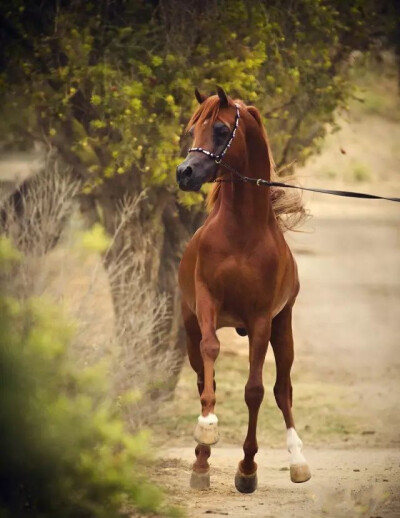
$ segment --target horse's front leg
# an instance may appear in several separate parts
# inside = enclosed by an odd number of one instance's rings
[[[200,396],[202,410],[196,427],[194,436],[199,445],[211,445],[217,443],[218,439],[218,420],[214,412],[215,402],[216,404],[214,376],[214,365],[220,350],[220,343],[217,337],[216,332],[217,309],[214,301],[205,286],[201,285],[196,287],[196,309],[198,322],[201,332],[200,351],[203,363],[204,386]]]
[[[256,433],[259,409],[264,395],[264,391],[262,373],[271,330],[271,320],[268,318],[263,318],[256,321],[253,325],[249,326],[249,375],[247,383],[245,387],[245,400],[248,407],[249,417],[247,435],[243,446],[244,454],[244,459],[239,463],[238,470],[235,477],[235,485],[238,491],[245,493],[251,493],[255,491],[257,487],[257,464],[253,461],[258,449]]]
[[[200,351],[201,332],[196,315],[192,313],[187,305],[184,301],[182,304],[182,313],[186,334],[188,355],[191,366],[197,375],[197,383],[199,395],[203,394],[204,386],[204,371],[203,362]],[[190,486],[194,489],[204,490],[210,488],[210,467],[208,461],[211,453],[211,449],[209,445],[198,444],[195,450],[196,460],[193,465],[190,482]],[[214,388],[215,391],[215,383]]]

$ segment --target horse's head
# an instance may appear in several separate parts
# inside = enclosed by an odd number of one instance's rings
[[[206,98],[195,89],[196,97],[200,105],[188,123],[188,130],[194,141],[185,160],[177,168],[177,180],[181,189],[185,191],[199,191],[203,183],[211,181],[217,177],[221,155],[227,151],[227,145],[234,142],[229,152],[230,162],[237,164],[243,160],[240,151],[240,141],[242,137],[239,130],[235,131],[238,121],[238,111],[234,103],[226,94],[222,88],[217,87],[217,94]]]

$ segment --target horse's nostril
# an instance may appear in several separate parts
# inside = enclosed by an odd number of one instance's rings
[[[189,178],[192,174],[192,169],[189,165],[183,172],[183,174],[184,176]]]
[[[177,167],[176,174],[177,181],[180,182],[186,179],[187,181],[192,175],[193,171],[192,167],[182,164]]]

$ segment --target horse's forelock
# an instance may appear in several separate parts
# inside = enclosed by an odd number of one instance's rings
[[[204,102],[199,106],[190,119],[187,125],[186,130],[187,132],[195,123],[203,124],[203,122],[209,119],[212,124],[216,121],[220,108],[220,100],[217,95],[213,95],[204,100]],[[229,100],[229,105],[234,106],[233,101]]]

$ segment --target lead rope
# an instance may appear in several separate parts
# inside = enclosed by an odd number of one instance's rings
[[[378,199],[396,202],[400,202],[400,197],[387,197],[370,194],[349,191],[315,188],[307,188],[275,181],[269,181],[261,178],[257,179],[241,175],[238,171],[231,167],[230,165],[221,161],[217,163],[222,166],[237,176],[241,182],[248,183],[252,183],[258,186],[280,187],[285,188],[298,189],[306,191],[321,193],[345,197],[349,197],[367,199]],[[221,179],[214,179],[213,183],[224,182],[228,182],[231,180]]]

